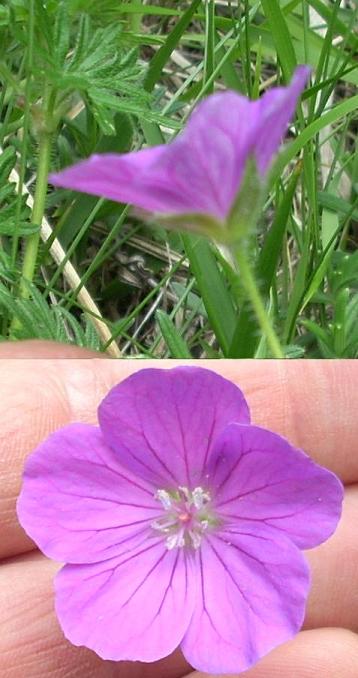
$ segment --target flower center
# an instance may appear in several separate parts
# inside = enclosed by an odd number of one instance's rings
[[[181,548],[185,546],[196,549],[200,546],[203,534],[211,523],[212,525],[215,521],[208,505],[211,499],[209,493],[200,487],[190,490],[186,487],[179,486],[177,491],[168,491],[160,488],[156,493],[155,497],[162,505],[165,510],[162,516],[151,523],[152,528],[161,532],[166,535],[166,547],[170,550],[177,547]]]

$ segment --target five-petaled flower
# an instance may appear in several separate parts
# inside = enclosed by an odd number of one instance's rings
[[[250,424],[248,407],[239,388],[210,370],[185,366],[169,370],[143,369],[111,389],[99,407],[99,427],[74,423],[52,434],[27,460],[18,508],[20,523],[47,556],[66,563],[56,578],[56,611],[65,635],[72,643],[89,647],[105,659],[153,661],[170,654],[178,645],[193,668],[215,673],[243,671],[276,646],[292,637],[301,628],[309,585],[309,570],[300,549],[310,549],[331,536],[341,515],[342,485],[334,474],[313,462],[308,456],[275,433]]]
[[[232,90],[213,94],[199,104],[191,116],[185,130],[170,143],[126,154],[109,154],[95,155],[59,173],[50,175],[50,181],[55,185],[96,195],[120,202],[130,203],[154,214],[154,219],[167,226],[174,225],[180,228],[192,230],[224,241],[232,237],[231,215],[236,213],[235,206],[249,161],[253,159],[258,183],[264,180],[294,112],[299,97],[306,83],[310,70],[307,66],[299,66],[296,70],[291,83],[288,87],[276,87],[265,93],[260,99],[252,101]],[[246,214],[254,210],[258,197],[253,187],[244,198]]]

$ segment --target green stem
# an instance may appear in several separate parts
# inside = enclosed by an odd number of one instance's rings
[[[139,33],[140,31],[142,19],[142,15],[138,13],[139,14],[133,13],[129,13],[128,18],[131,30],[135,33]],[[130,0],[130,4],[138,4],[138,0]]]
[[[39,140],[39,151],[36,184],[32,214],[31,220],[33,224],[40,226],[44,215],[49,173],[52,133],[52,112],[53,108],[52,93],[48,92],[44,102],[44,118]],[[30,291],[27,282],[32,282],[35,271],[40,239],[40,231],[27,237],[22,269],[22,279],[20,285],[20,297],[27,299],[30,295]]]
[[[274,358],[279,359],[285,358],[284,354],[277,336],[267,313],[252,271],[244,250],[243,244],[236,249],[236,260],[239,266],[240,280],[254,311],[259,325]]]

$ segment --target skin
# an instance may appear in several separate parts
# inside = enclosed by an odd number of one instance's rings
[[[192,671],[179,652],[154,664],[104,662],[89,650],[72,646],[63,636],[53,609],[52,579],[59,566],[39,553],[16,521],[15,502],[20,489],[23,464],[30,451],[53,430],[71,421],[96,423],[96,407],[110,387],[134,371],[148,366],[169,367],[180,361],[111,361],[81,349],[42,342],[25,342],[0,346],[0,548],[0,675],[4,678],[115,678],[203,678],[204,674]],[[253,422],[271,429],[287,437],[318,461],[338,474],[347,487],[342,520],[334,536],[323,545],[306,553],[312,572],[312,587],[303,631],[291,641],[274,650],[250,670],[240,675],[244,678],[357,678],[358,657],[358,456],[357,452],[358,424],[355,405],[358,363],[350,361],[206,361],[202,364],[237,382],[243,390],[251,408]]]

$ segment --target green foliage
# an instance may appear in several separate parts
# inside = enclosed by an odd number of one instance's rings
[[[51,340],[101,350],[101,343],[91,324],[85,317],[82,322],[78,321],[75,316],[63,308],[57,305],[49,307],[39,289],[34,285],[29,285],[31,292],[31,299],[14,299],[5,286],[0,283],[0,308],[14,315],[19,323],[19,328],[13,332],[12,339],[31,339],[35,338]]]
[[[192,357],[188,347],[169,316],[162,311],[158,310],[156,313],[156,317],[160,330],[170,352],[170,357],[180,359],[189,359]]]
[[[92,28],[90,18],[86,15],[81,16],[77,29],[77,36],[71,56],[67,58],[70,40],[68,15],[63,2],[63,8],[54,27],[53,49],[46,54],[44,76],[63,93],[77,91],[91,103],[91,109],[104,133],[110,134],[115,131],[113,120],[114,112],[120,110],[156,118],[148,109],[150,98],[140,86],[143,72],[137,61],[137,52],[135,48],[126,51],[120,50],[122,30],[121,25],[107,26],[103,28]]]
[[[13,181],[9,181],[11,172],[14,168],[16,163],[16,154],[12,146],[8,146],[4,151],[0,153],[0,243],[2,238],[4,243],[15,236],[27,236],[39,231],[39,225],[31,224],[29,220],[30,216],[30,210],[26,204],[26,199],[24,196],[19,202]],[[9,281],[13,281],[15,277],[15,268],[11,259],[4,246],[0,252],[0,278]]]
[[[311,320],[302,320],[302,323],[317,342],[323,357],[328,358],[358,358],[358,352],[358,250],[353,254],[347,254],[337,249],[332,258],[332,265],[328,270],[328,284],[326,290],[317,292],[315,301],[321,306],[324,316],[324,322],[320,324]]]

